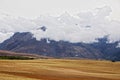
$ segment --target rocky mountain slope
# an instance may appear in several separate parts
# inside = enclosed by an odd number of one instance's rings
[[[111,60],[115,59],[116,60],[120,60],[120,56],[119,51],[120,53],[120,48],[115,47],[117,46],[119,42],[111,43],[107,43],[107,37],[106,37],[102,39],[98,39],[98,42],[94,43],[88,43],[90,44],[84,43],[72,43],[65,41],[58,41],[50,40],[46,38],[42,39],[39,41],[34,38],[33,37],[31,33],[30,32],[26,32],[20,33],[18,32],[16,33],[10,38],[6,40],[2,43],[0,44],[0,48],[1,50],[5,50],[17,52],[29,53],[38,54],[40,55],[53,57],[58,58],[71,58],[69,57],[75,58],[79,58],[96,59],[107,59]]]

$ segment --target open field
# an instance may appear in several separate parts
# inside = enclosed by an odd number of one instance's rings
[[[38,60],[0,60],[0,80],[120,80],[120,62],[101,61],[89,60],[74,60],[56,59],[40,59]]]

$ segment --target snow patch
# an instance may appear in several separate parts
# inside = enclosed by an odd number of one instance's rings
[[[116,48],[120,48],[120,43],[118,43],[118,46],[117,44]]]

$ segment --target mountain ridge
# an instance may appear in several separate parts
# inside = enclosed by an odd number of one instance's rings
[[[103,38],[103,40],[98,39],[98,42],[94,43],[71,43],[67,41],[61,41],[63,40],[59,41],[52,40],[45,38],[41,39],[40,41],[36,40],[37,39],[32,36],[32,33],[28,32],[26,32],[20,33],[18,32],[16,33],[10,38],[6,40],[2,43],[0,45],[0,50],[6,50],[16,52],[30,53],[35,54],[46,56],[58,58],[62,58],[69,57],[77,58],[94,59],[101,59],[114,60],[112,59],[118,60],[120,59],[119,52],[120,52],[120,48],[116,48],[116,47],[118,43],[119,42],[113,43],[107,43],[106,40],[107,42],[107,37]],[[107,51],[105,51],[101,48],[103,48]],[[48,42],[49,40],[49,44]],[[109,51],[110,50],[112,51]],[[112,53],[109,53],[110,52]]]

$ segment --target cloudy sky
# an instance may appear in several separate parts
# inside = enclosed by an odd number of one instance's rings
[[[75,14],[80,12],[83,11],[93,10],[93,9],[105,6],[110,6],[112,8],[112,12],[110,16],[111,18],[120,20],[120,15],[119,17],[120,11],[120,0],[0,0],[0,10],[7,12],[13,15],[22,16],[30,18],[34,18],[35,17],[40,16],[40,14],[52,14],[57,15],[62,13],[66,11],[70,13],[71,14]]]
[[[57,41],[62,40],[73,42],[88,42],[86,43],[97,41],[94,39],[99,38],[101,38],[107,35],[109,35],[109,42],[112,42],[120,40],[120,4],[120,0],[0,0],[0,42],[2,42],[7,39],[11,37],[15,32],[29,32],[33,33],[35,38],[38,40],[40,40],[42,38],[48,38],[53,39]],[[45,32],[39,29],[39,28],[43,26],[44,26],[48,29]]]

